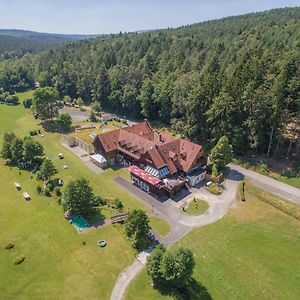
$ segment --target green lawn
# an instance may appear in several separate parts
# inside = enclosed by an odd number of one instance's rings
[[[150,226],[158,233],[162,236],[166,236],[170,231],[171,229],[171,225],[166,221],[162,219],[157,217],[151,216],[150,218],[149,216],[150,222]]]
[[[209,207],[209,206],[207,202],[197,198],[198,199],[195,199],[189,204],[187,208],[185,208],[185,212],[190,215],[200,215],[207,211]]]
[[[295,219],[266,203],[256,197],[257,190],[246,184],[246,201],[238,203],[223,219],[216,223],[193,231],[176,244],[173,248],[184,247],[190,248],[195,255],[196,265],[194,276],[199,285],[193,288],[199,290],[193,294],[193,299],[242,299],[300,299],[300,262],[299,258],[300,248],[300,223]],[[157,299],[173,299],[172,296],[162,295],[151,287],[148,275],[143,271],[133,282],[128,289],[126,299],[130,300]],[[207,290],[201,296],[201,285]],[[275,197],[264,193],[265,197]]]
[[[133,261],[134,253],[129,242],[125,239],[121,227],[115,226],[108,226],[83,234],[78,234],[73,227],[64,218],[62,208],[55,197],[49,198],[36,194],[37,182],[34,175],[22,170],[20,175],[18,169],[5,166],[3,160],[0,160],[0,265],[0,299],[109,299],[111,291],[120,272]],[[58,177],[62,178],[65,182],[82,176],[88,179],[96,194],[108,198],[117,197],[123,202],[125,209],[140,208],[146,210],[144,205],[113,183],[113,178],[117,176],[128,177],[127,171],[121,169],[117,170],[110,169],[98,175],[94,173],[81,162],[79,158],[60,145],[60,134],[43,132],[45,136],[34,137],[44,145],[46,156],[51,156],[53,161],[59,172]],[[30,130],[42,129],[29,110],[25,110],[22,105],[14,106],[0,105],[0,147],[3,133],[7,131],[14,131],[20,138],[28,134]],[[25,260],[21,265],[15,266],[12,261],[18,254],[26,256]],[[107,247],[101,250],[96,243],[100,239],[106,239]],[[22,197],[22,191],[27,191],[31,196],[32,200],[27,202]],[[3,249],[8,241],[15,242],[15,247],[10,250]],[[23,190],[18,192],[12,184],[17,181],[21,184]],[[59,160],[57,156],[61,151],[66,159]],[[21,94],[21,99],[30,96],[31,92]],[[104,215],[110,215],[110,210],[105,209]],[[68,170],[63,169],[64,164],[68,164]]]

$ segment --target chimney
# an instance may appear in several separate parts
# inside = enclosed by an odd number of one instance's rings
[[[159,132],[159,140],[162,142],[164,142],[164,140],[161,134]]]

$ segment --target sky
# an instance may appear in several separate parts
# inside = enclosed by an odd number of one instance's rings
[[[96,0],[0,0],[0,28],[10,29],[13,28],[30,30],[42,32],[90,34],[112,33],[166,28],[190,24],[198,22],[251,12],[261,11],[273,8],[300,6],[300,0],[180,0]]]

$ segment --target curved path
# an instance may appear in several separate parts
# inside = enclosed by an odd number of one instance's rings
[[[165,237],[159,241],[167,247],[173,246],[172,245],[194,228],[204,226],[215,222],[222,218],[228,211],[236,199],[236,193],[239,182],[242,178],[241,174],[235,171],[231,171],[224,185],[224,190],[222,194],[218,196],[214,196],[204,189],[192,189],[190,194],[184,201],[191,201],[194,197],[198,197],[208,202],[210,206],[207,212],[199,216],[189,216],[183,212],[172,200],[161,202],[137,188],[127,181],[121,178],[116,178],[115,182],[148,206],[152,207],[154,214],[168,221],[172,226],[172,231]],[[112,292],[110,300],[122,300],[127,287],[131,281],[145,266],[147,257],[150,254],[151,250],[147,252],[143,252],[138,255],[132,265],[126,268],[119,276]]]

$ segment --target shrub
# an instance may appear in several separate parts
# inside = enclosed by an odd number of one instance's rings
[[[56,196],[60,197],[62,194],[62,193],[59,187],[55,187],[54,190],[54,191],[56,195]]]
[[[15,266],[16,265],[20,264],[25,260],[25,256],[19,255],[21,256],[16,257],[14,261]]]
[[[24,108],[30,108],[32,104],[32,99],[28,98],[30,99],[27,99],[23,100],[23,104]]]
[[[271,205],[285,213],[298,220],[300,220],[300,209],[298,205],[288,201],[278,198],[269,197],[265,192],[258,190],[256,192],[256,196],[261,200]]]
[[[84,245],[86,245],[86,242],[84,241],[81,243]]]
[[[58,197],[57,202],[60,206],[62,203],[62,198],[60,197]]]
[[[46,187],[52,192],[54,190],[55,186],[55,182],[52,180],[51,180],[47,183]]]
[[[13,164],[13,161],[11,159],[7,159],[5,162],[5,165],[10,166],[14,165]]]
[[[123,204],[120,199],[116,198],[113,203],[113,207],[119,210],[122,210],[123,208]]]
[[[41,178],[42,180],[41,175],[40,171],[37,171],[36,173],[36,177],[39,181]]]
[[[50,197],[51,197],[51,193],[49,189],[47,187],[44,192],[45,196]]]
[[[296,171],[288,170],[284,170],[281,174],[281,176],[288,178],[293,178],[297,177],[298,173],[297,175]]]
[[[239,187],[239,192],[241,201],[245,201],[245,192],[244,194],[245,187],[245,181],[241,181],[243,182],[240,182]]]
[[[31,131],[29,132],[30,136],[36,136],[38,134],[37,131],[33,130],[35,131]]]
[[[5,247],[5,249],[12,249],[14,247],[14,243],[10,242],[8,242]]]
[[[208,189],[212,194],[217,195],[221,194],[221,192],[217,185],[214,183],[212,183],[208,188]]]
[[[94,205],[97,206],[102,206],[107,204],[107,201],[99,196],[95,196],[94,199]]]
[[[267,175],[269,172],[269,166],[267,164],[263,163],[261,165],[260,163],[259,169],[258,169],[260,173]]]
[[[42,192],[42,188],[39,184],[36,188],[37,193],[41,194],[40,193]]]

